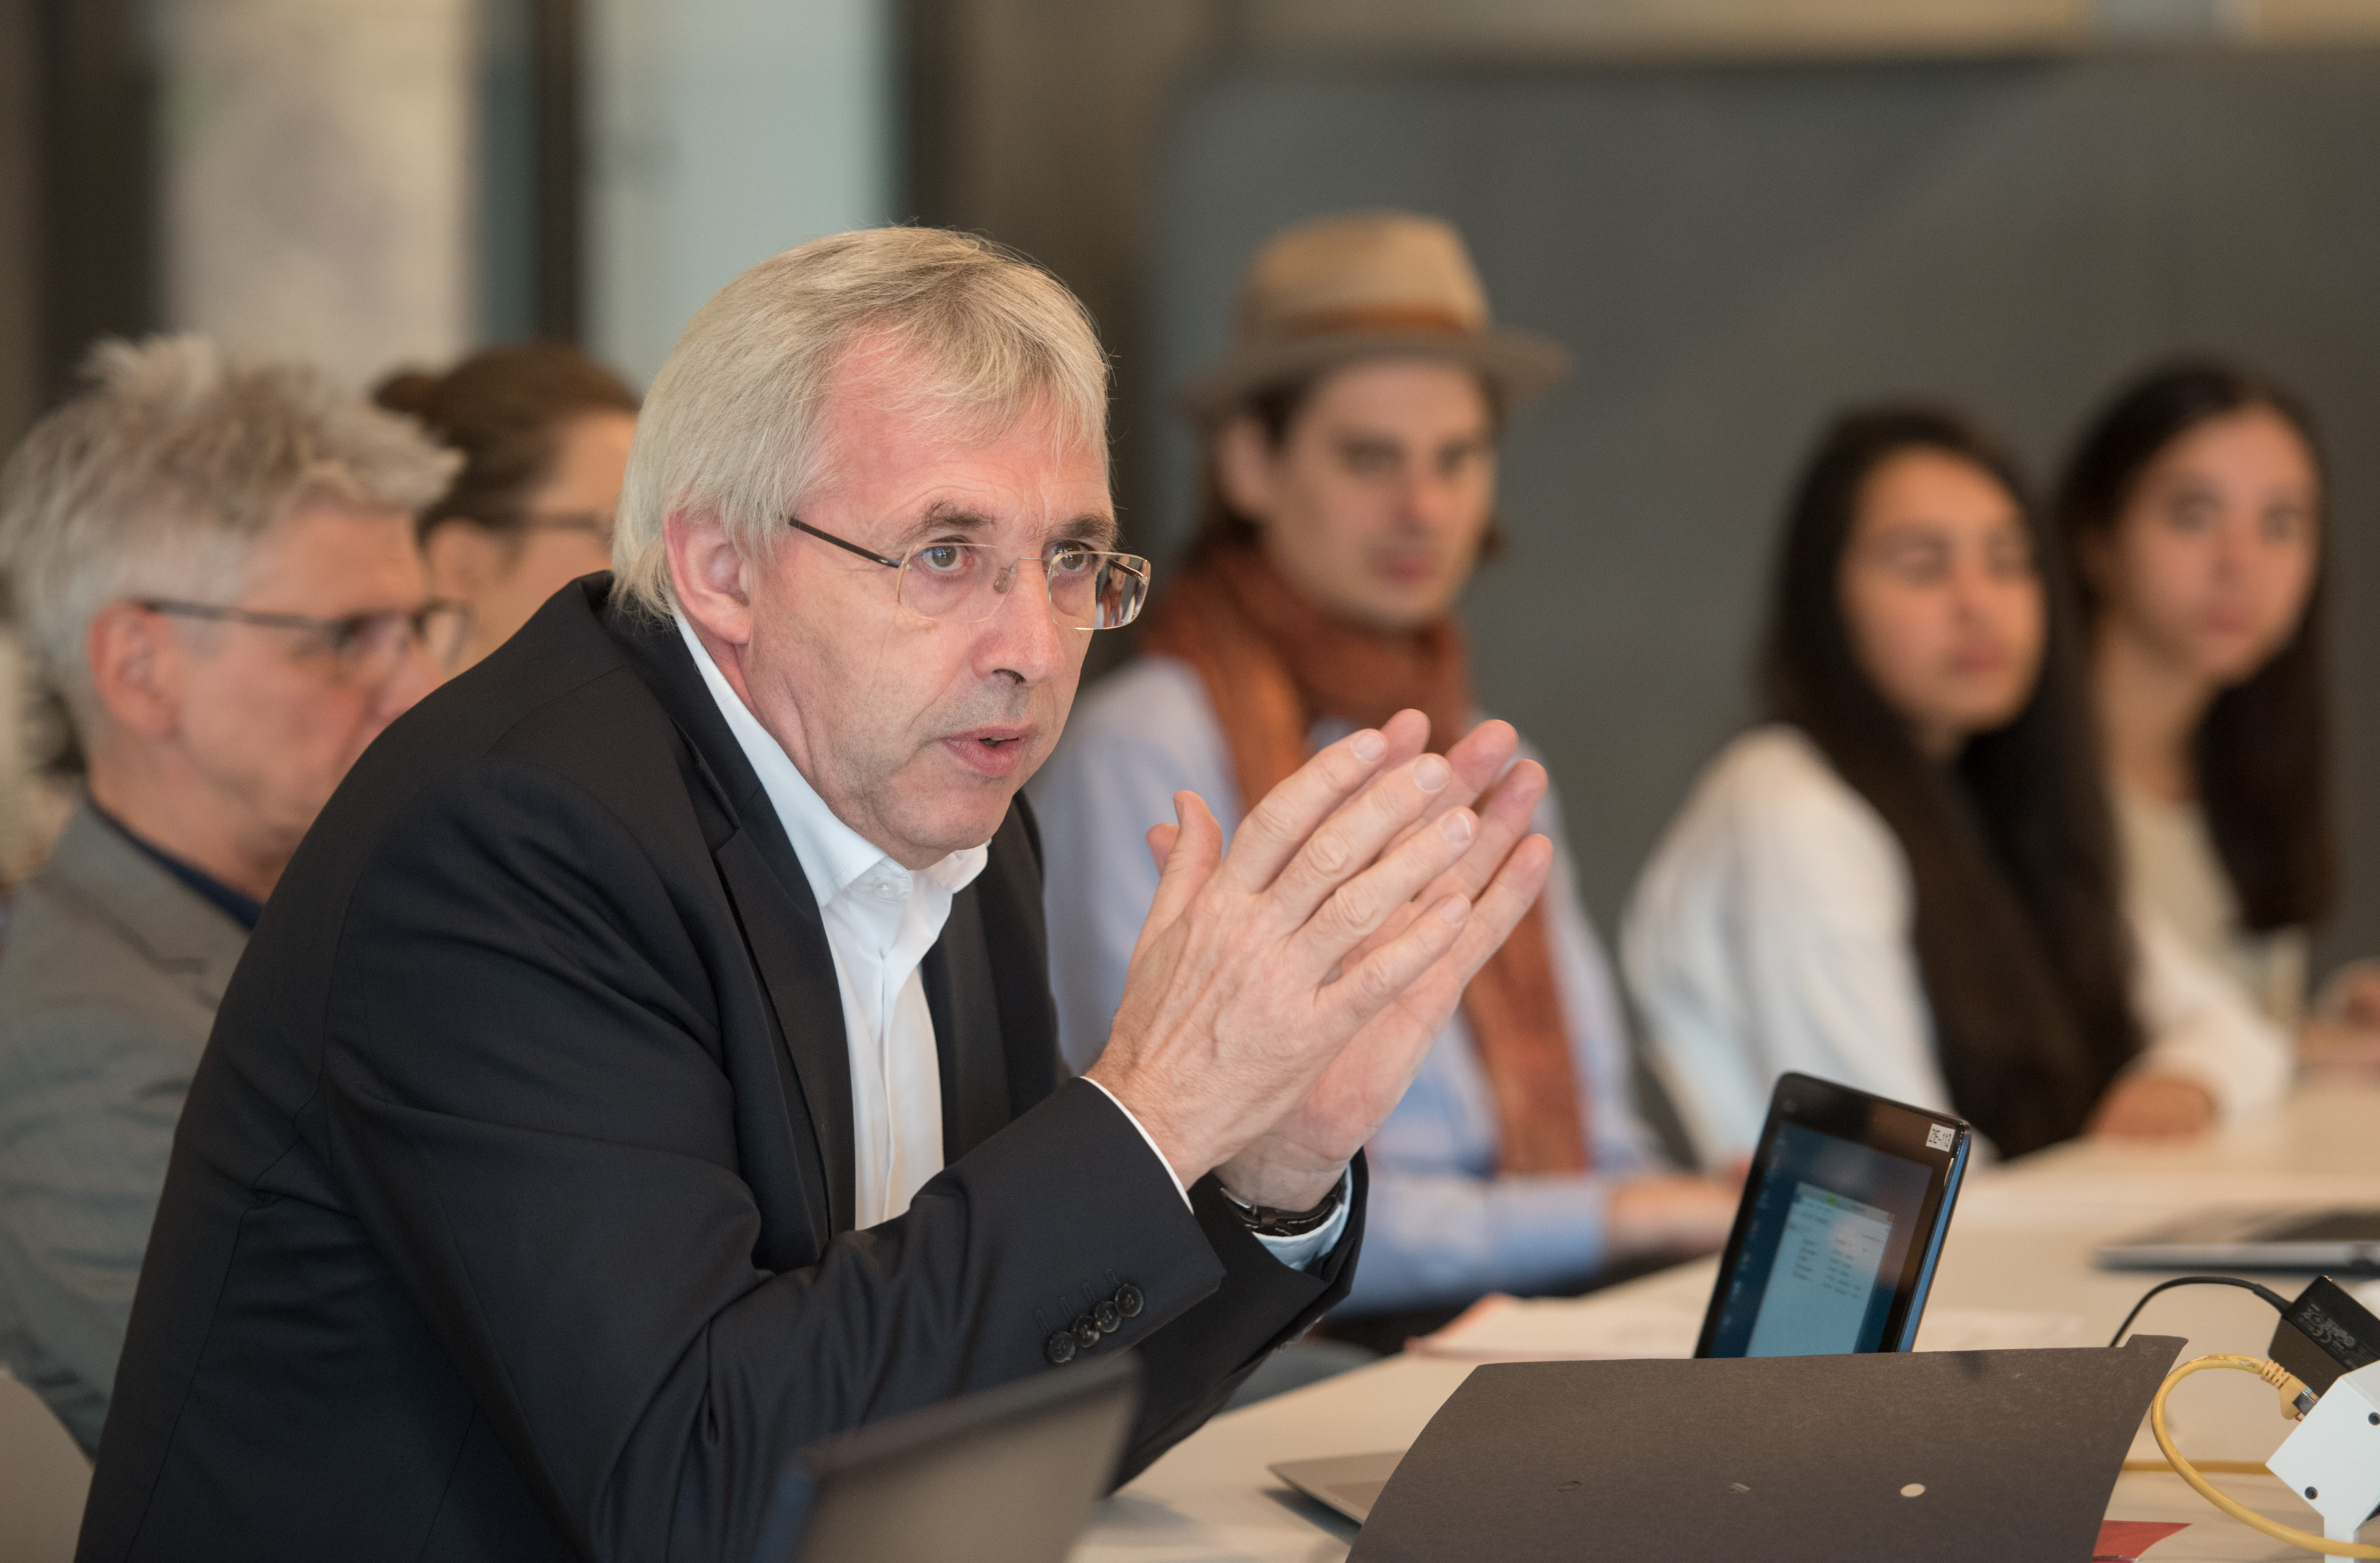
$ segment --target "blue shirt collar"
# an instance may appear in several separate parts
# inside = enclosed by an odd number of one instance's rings
[[[262,913],[262,903],[229,886],[143,839],[97,804],[96,799],[87,799],[91,814],[116,832],[171,876],[249,932],[253,932]]]

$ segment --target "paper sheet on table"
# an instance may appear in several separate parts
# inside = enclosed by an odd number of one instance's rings
[[[1612,1299],[1597,1306],[1573,1299],[1520,1299],[1499,1295],[1486,1298],[1440,1330],[1408,1343],[1408,1350],[1427,1355],[1474,1361],[1542,1361],[1634,1358],[1691,1357],[1702,1320],[1702,1306],[1662,1299]]]
[[[1460,1360],[1492,1362],[1680,1357],[1692,1356],[1704,1314],[1703,1299],[1678,1296],[1644,1298],[1520,1299],[1497,1295],[1484,1300],[1439,1332],[1408,1343],[1408,1349],[1426,1355]],[[2067,1313],[1932,1308],[1920,1325],[1919,1350],[1955,1351],[2077,1346],[2084,1344],[2081,1316]]]
[[[2369,1174],[2247,1171],[2188,1167],[2107,1166],[2032,1169],[2022,1163],[1971,1179],[1961,1195],[1955,1222],[1961,1228],[2093,1230],[2112,1233],[2154,1226],[2199,1209],[2250,1207],[2266,1209],[2368,1208],[2374,1203],[2374,1181]]]

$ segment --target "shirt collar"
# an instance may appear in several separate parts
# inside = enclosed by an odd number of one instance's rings
[[[168,874],[248,931],[253,932],[261,915],[262,903],[228,885],[141,837],[99,805],[94,797],[87,799],[91,813]]]
[[[683,612],[674,612],[674,620],[708,688],[736,741],[759,779],[821,905],[842,895],[850,885],[880,864],[890,863],[905,883],[908,874],[881,849],[852,829],[834,813],[722,674]],[[953,895],[978,878],[988,862],[988,843],[957,850],[919,872]]]

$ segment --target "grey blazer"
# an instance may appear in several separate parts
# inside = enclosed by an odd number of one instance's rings
[[[226,984],[248,939],[247,931],[92,814],[87,803],[77,809],[48,864],[20,890],[0,956],[0,1360],[41,1394],[87,1451],[96,1448],[179,1112]]]

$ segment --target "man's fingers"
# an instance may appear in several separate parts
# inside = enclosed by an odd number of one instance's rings
[[[1302,964],[1318,975],[1342,969],[1356,952],[1400,938],[1418,909],[1414,899],[1460,858],[1477,834],[1478,820],[1468,809],[1456,809],[1440,816],[1434,823],[1398,841],[1371,866],[1329,892],[1290,941]],[[1280,894],[1300,870],[1294,864],[1275,890]],[[1427,904],[1436,905],[1444,898],[1429,896]]]
[[[1455,863],[1422,890],[1410,905],[1392,913],[1345,957],[1350,961],[1362,959],[1372,948],[1402,931],[1406,918],[1418,914],[1422,906],[1448,894],[1475,898],[1488,884],[1528,830],[1548,782],[1543,768],[1535,761],[1523,761],[1496,787],[1478,817],[1477,838]]]
[[[1321,991],[1324,1001],[1342,1012],[1336,1024],[1354,1032],[1390,1006],[1456,949],[1476,912],[1471,903],[1457,895],[1439,900],[1410,921],[1402,931],[1347,967],[1340,976]]]
[[[1376,777],[1402,764],[1419,753],[1427,734],[1427,721],[1419,712],[1403,711],[1378,729],[1362,730],[1326,746],[1255,805],[1235,834],[1224,867],[1232,883],[1252,893],[1265,890],[1324,823]]]
[[[1493,721],[1479,723],[1444,756],[1454,770],[1454,779],[1408,830],[1419,828],[1447,809],[1470,806],[1497,784],[1497,779],[1511,763],[1518,745],[1518,736],[1509,723]],[[1377,787],[1385,780],[1390,769],[1384,766],[1381,775],[1369,785]]]
[[[1160,883],[1135,944],[1132,961],[1136,964],[1148,944],[1180,917],[1212,876],[1221,854],[1221,828],[1198,794],[1185,791],[1173,795],[1179,824],[1152,828],[1148,838],[1152,852],[1156,852],[1161,831],[1172,835],[1159,862]]]
[[[1520,818],[1525,818],[1531,816],[1548,790],[1548,777],[1544,766],[1534,760],[1521,760],[1492,789],[1488,797],[1488,809],[1517,809]]]
[[[1474,798],[1495,783],[1517,752],[1519,740],[1516,730],[1508,722],[1494,720],[1479,722],[1449,750],[1446,757],[1454,767],[1459,781],[1469,789]]]
[[[1436,830],[1412,830],[1408,828],[1430,810],[1435,797],[1453,781],[1452,769],[1443,757],[1425,753],[1390,773],[1319,826],[1279,874],[1263,896],[1268,920],[1284,934],[1306,922],[1344,885],[1376,863],[1384,863],[1414,844],[1423,854],[1443,858],[1438,872],[1458,856]],[[1468,846],[1477,825],[1465,809],[1463,814],[1461,846]],[[1399,899],[1410,898],[1427,879],[1415,879]]]
[[[1541,892],[1552,864],[1552,842],[1543,835],[1532,835],[1514,847],[1484,891],[1474,899],[1472,913],[1451,955],[1462,985],[1467,982],[1503,942]]]
[[[1523,761],[1499,782],[1479,812],[1480,827],[1477,841],[1440,882],[1432,885],[1428,893],[1455,893],[1476,897],[1531,829],[1536,809],[1547,790],[1548,778],[1543,767],[1534,761]]]
[[[1454,940],[1429,967],[1411,975],[1404,989],[1390,1002],[1402,1012],[1411,1034],[1433,1038],[1441,1032],[1471,979],[1501,945],[1542,889],[1553,860],[1550,840],[1540,835],[1530,837],[1514,849],[1484,894],[1469,902],[1470,909]],[[1356,970],[1390,941],[1376,937],[1364,957],[1349,962],[1348,970]],[[1404,933],[1430,917],[1417,909]],[[1432,899],[1434,906],[1457,897]]]
[[[1155,867],[1161,877],[1180,830],[1179,825],[1172,821],[1151,826],[1145,838],[1147,847],[1151,854]]]
[[[1427,746],[1430,733],[1427,717],[1416,709],[1408,709],[1395,713],[1379,730],[1389,750],[1380,763],[1384,768],[1398,765],[1419,755]]]
[[[1497,784],[1497,780],[1511,764],[1518,747],[1518,734],[1510,724],[1500,721],[1482,721],[1443,755],[1454,772],[1454,780],[1436,799],[1424,821],[1449,808],[1470,806]]]

